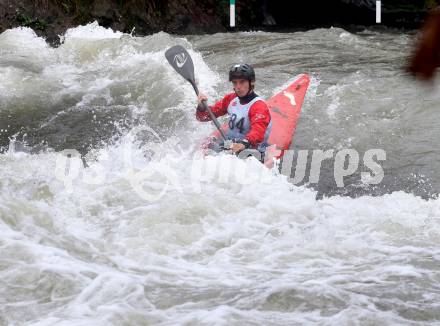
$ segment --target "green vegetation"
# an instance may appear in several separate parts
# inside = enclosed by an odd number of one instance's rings
[[[45,20],[36,18],[30,17],[25,14],[18,12],[17,11],[16,19],[18,23],[22,26],[27,27],[29,27],[36,30],[45,31],[48,25],[46,21]]]

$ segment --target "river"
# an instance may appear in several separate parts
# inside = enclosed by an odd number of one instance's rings
[[[280,33],[248,32],[178,37],[161,32],[147,37],[134,37],[91,24],[67,30],[59,47],[51,47],[30,29],[10,29],[0,36],[0,325],[305,325],[426,325],[440,322],[440,193],[439,137],[440,93],[435,85],[421,85],[408,78],[403,70],[415,34],[380,28],[354,33],[338,28]],[[311,81],[291,148],[298,151],[355,149],[363,159],[366,150],[379,149],[386,153],[386,159],[380,162],[384,177],[378,185],[362,183],[361,173],[367,171],[362,165],[338,187],[335,181],[332,159],[323,163],[318,183],[292,183],[292,175],[267,170],[257,162],[224,155],[207,158],[215,167],[230,165],[249,175],[221,176],[222,167],[212,175],[196,179],[200,162],[193,157],[202,139],[213,130],[213,125],[196,121],[194,90],[167,63],[163,52],[176,43],[185,46],[193,58],[199,88],[213,101],[231,90],[227,77],[229,65],[244,61],[254,64],[257,76],[256,93],[267,98],[291,83],[300,72],[310,74]],[[61,152],[70,148],[70,160]]]

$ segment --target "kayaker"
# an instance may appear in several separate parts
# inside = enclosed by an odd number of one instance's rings
[[[233,153],[238,153],[247,148],[256,149],[264,153],[271,127],[271,120],[269,108],[265,101],[254,92],[255,80],[255,72],[252,66],[248,64],[238,64],[231,67],[229,74],[229,80],[232,84],[234,92],[227,94],[220,100],[210,107],[214,115],[218,117],[229,114],[228,131],[226,134],[227,139],[234,141],[231,148]],[[206,95],[200,93],[198,97],[198,104],[196,112],[196,118],[200,121],[211,121],[210,116],[202,104],[202,101],[207,101]]]

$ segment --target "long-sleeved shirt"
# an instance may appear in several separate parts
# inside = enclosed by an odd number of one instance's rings
[[[256,147],[259,143],[263,142],[266,130],[270,122],[270,112],[267,104],[263,101],[255,101],[249,109],[250,131],[246,134],[246,138],[250,143],[252,147]],[[228,113],[228,107],[231,101],[238,96],[234,93],[229,93],[220,100],[210,107],[210,108],[216,118],[224,115]],[[211,119],[207,111],[196,110],[196,119],[203,122],[210,121]]]

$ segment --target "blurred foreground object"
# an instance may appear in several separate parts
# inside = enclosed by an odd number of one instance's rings
[[[430,80],[434,77],[436,68],[440,65],[440,7],[437,7],[432,10],[427,20],[422,29],[422,33],[420,38],[408,64],[407,71],[417,78],[424,80]]]

